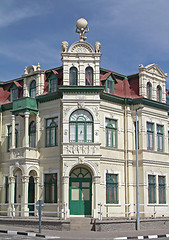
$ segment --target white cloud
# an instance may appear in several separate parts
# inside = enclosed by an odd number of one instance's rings
[[[48,4],[43,1],[43,3],[42,5],[40,1],[30,1],[10,0],[6,0],[0,3],[0,27],[5,27],[14,23],[22,20],[27,18],[31,18],[31,17],[40,15],[44,14],[50,10],[51,10],[51,5],[49,1],[49,4]]]

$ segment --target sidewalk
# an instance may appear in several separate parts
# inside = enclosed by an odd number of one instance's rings
[[[169,237],[169,230],[154,229],[150,230],[145,230],[135,231],[137,230],[131,231],[122,231],[106,232],[102,232],[82,231],[66,231],[62,232],[53,230],[43,230],[42,228],[42,233],[40,234],[38,233],[38,229],[33,229],[22,227],[18,227],[6,225],[0,225],[0,232],[11,234],[27,235],[31,237],[43,238],[50,239],[54,238],[63,239],[104,239],[102,240],[107,239],[107,240],[111,239],[143,239],[145,238],[150,239],[164,237]]]

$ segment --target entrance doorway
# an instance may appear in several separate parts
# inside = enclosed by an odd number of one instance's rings
[[[71,171],[70,175],[69,188],[69,200],[70,214],[73,215],[91,215],[92,197],[92,178],[91,174],[86,168],[82,167],[78,167]]]
[[[32,176],[29,177],[29,181],[28,196],[28,204],[29,202],[28,207],[30,212],[29,214],[30,216],[34,215],[34,206],[33,202],[34,204],[35,194],[35,190],[34,177]]]

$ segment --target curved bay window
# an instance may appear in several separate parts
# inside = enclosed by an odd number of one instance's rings
[[[147,98],[150,99],[152,98],[152,86],[150,82],[148,82],[147,85]]]
[[[70,123],[69,121],[70,127],[70,142],[93,142],[93,118],[89,112],[85,110],[81,109],[73,112],[70,117]]]
[[[47,119],[46,122],[46,146],[49,147],[57,146],[58,142],[58,118],[50,118],[52,119]]]
[[[70,85],[77,85],[78,79],[78,72],[76,67],[71,67],[70,70],[69,75],[70,81]]]
[[[161,102],[162,100],[162,91],[161,86],[158,85],[157,88],[157,101]]]
[[[29,130],[29,146],[35,148],[36,146],[36,124],[34,121],[30,123]]]
[[[33,80],[30,85],[30,89],[29,94],[31,98],[35,98],[36,96],[36,82],[37,81]]]
[[[93,85],[93,71],[92,67],[87,67],[85,70],[85,77],[86,81],[85,79],[85,85],[89,86]]]

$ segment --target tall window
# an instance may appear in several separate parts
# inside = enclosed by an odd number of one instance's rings
[[[154,175],[148,175],[148,202],[151,203],[156,203],[156,176]]]
[[[51,173],[53,174],[45,174],[45,180],[44,185],[45,191],[44,189],[45,195],[45,203],[57,203],[57,174],[55,173]]]
[[[49,84],[50,88],[49,86],[49,91],[52,92],[56,92],[57,90],[57,79],[55,78],[51,79],[50,78]]]
[[[118,175],[116,174],[106,174],[106,203],[111,203],[118,204]]]
[[[78,79],[78,72],[76,67],[71,67],[70,70],[70,85],[77,85]]]
[[[147,98],[151,99],[152,97],[152,86],[150,82],[148,82],[147,85]]]
[[[106,81],[106,92],[113,94],[114,94],[114,79],[110,76]]]
[[[106,119],[106,146],[111,147],[112,147],[116,148],[117,146],[117,121],[115,120],[110,119]]]
[[[30,123],[29,128],[29,146],[35,148],[36,146],[36,124],[34,121]]]
[[[157,88],[157,101],[161,102],[162,100],[162,91],[161,86],[158,85]]]
[[[88,111],[80,109],[73,112],[70,117],[70,142],[93,142],[93,119],[91,115]]]
[[[154,124],[152,123],[147,122],[147,149],[150,150],[154,150]]]
[[[31,98],[35,98],[36,96],[36,82],[37,81],[33,80],[30,85],[30,96]]]
[[[138,146],[138,150],[140,147],[139,134],[139,121],[137,121],[137,134]],[[135,150],[136,148],[136,122],[134,122],[135,132]]]
[[[9,201],[9,187],[8,176],[5,176],[5,203],[8,203]]]
[[[10,126],[12,125],[8,126],[8,131],[7,146],[7,151],[9,151],[12,146],[12,126]],[[18,142],[18,129],[17,131],[18,126],[16,124],[15,129],[15,148],[17,148]]]
[[[165,176],[158,176],[158,181],[159,195],[159,203],[161,204],[165,204],[166,202],[166,187]]]
[[[58,143],[58,118],[50,118],[52,119],[47,119],[46,122],[46,146],[49,147],[56,146]]]
[[[166,103],[169,104],[169,91],[166,96]]]
[[[157,151],[161,151],[162,153],[163,149],[163,126],[159,125],[157,125]]]
[[[11,94],[10,97],[11,95],[10,100],[13,101],[15,100],[18,99],[18,88],[16,86],[12,86],[14,87],[11,87],[11,91],[10,92]]]
[[[93,85],[93,69],[91,67],[87,67],[85,71],[85,74],[86,80],[85,84],[91,86],[89,85]]]

